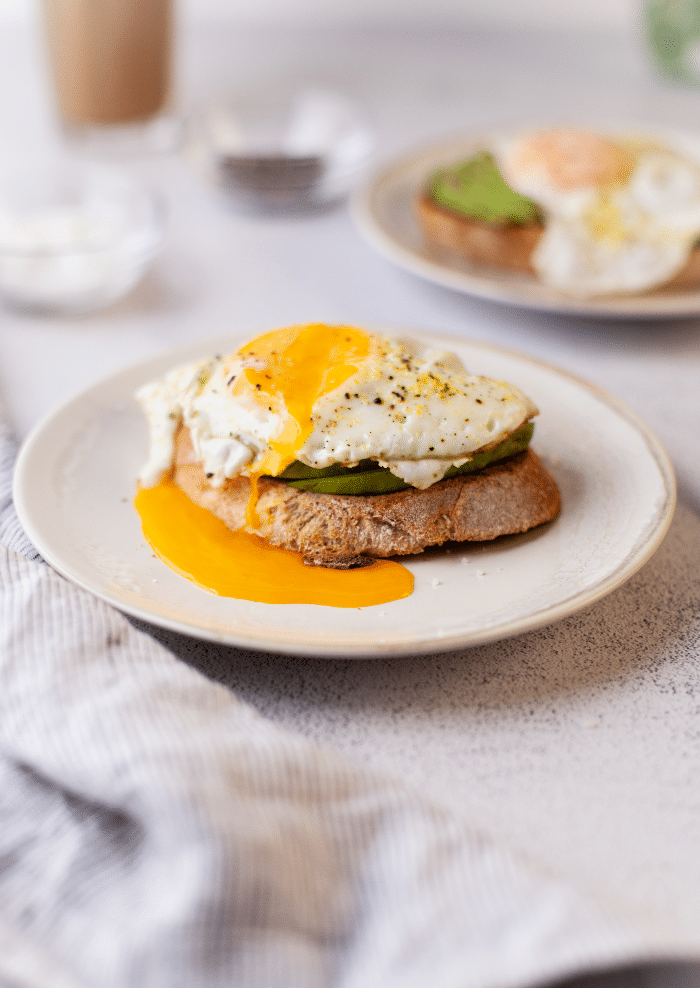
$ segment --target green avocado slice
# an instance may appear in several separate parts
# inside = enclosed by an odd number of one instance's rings
[[[390,493],[409,488],[409,484],[392,474],[388,468],[379,467],[374,460],[366,459],[349,468],[336,464],[321,470],[314,469],[294,460],[276,479],[281,480],[299,489],[316,493],[364,496]],[[459,467],[450,467],[446,474],[446,478],[477,471],[492,463],[520,453],[527,448],[534,430],[534,423],[526,422],[492,450],[474,454],[473,458]]]
[[[541,222],[541,211],[536,203],[511,189],[500,174],[493,155],[486,150],[474,157],[451,168],[436,172],[431,178],[429,188],[430,198],[437,204],[468,218],[495,224],[516,224],[521,225]]]

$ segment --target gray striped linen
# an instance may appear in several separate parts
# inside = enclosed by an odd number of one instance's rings
[[[5,988],[323,988],[505,988],[538,984],[578,972],[648,958],[649,933],[493,843],[401,783],[358,768],[340,756],[266,720],[227,689],[190,668],[111,607],[69,583],[42,562],[20,528],[11,504],[10,473],[15,449],[7,429],[0,430],[0,576],[2,605],[0,676],[0,983]]]

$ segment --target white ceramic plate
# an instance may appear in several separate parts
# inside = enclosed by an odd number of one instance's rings
[[[566,296],[530,277],[472,265],[426,243],[414,213],[414,204],[432,172],[469,156],[519,130],[508,128],[501,131],[482,131],[455,136],[410,152],[379,170],[353,199],[353,214],[360,233],[379,253],[408,271],[434,282],[476,297],[536,310],[583,316],[642,319],[691,316],[700,313],[700,291],[661,289],[641,295],[578,299]],[[656,128],[638,131],[648,137],[651,133],[700,163],[700,136]],[[629,127],[608,125],[597,129],[629,134],[633,131]]]
[[[23,527],[44,557],[63,575],[131,615],[189,635],[250,648],[333,657],[379,657],[450,649],[495,640],[549,624],[595,602],[628,579],[655,551],[670,524],[675,498],[673,471],[659,443],[630,411],[590,385],[545,365],[474,342],[412,333],[458,353],[469,370],[518,384],[540,407],[534,442],[561,488],[563,510],[559,519],[532,532],[482,544],[455,544],[406,561],[415,578],[415,591],[408,599],[358,610],[311,605],[268,605],[215,596],[176,574],[155,557],[143,538],[132,501],[136,477],[147,455],[147,429],[132,396],[137,387],[181,362],[235,349],[243,340],[228,337],[190,345],[117,373],[66,403],[36,427],[20,451],[15,477],[15,502]]]

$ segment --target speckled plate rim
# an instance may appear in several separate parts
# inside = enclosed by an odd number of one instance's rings
[[[532,367],[593,397],[632,429],[644,448],[645,468],[655,473],[662,496],[651,513],[643,535],[629,544],[616,560],[616,565],[599,581],[564,596],[551,605],[470,631],[459,630],[436,636],[435,632],[379,638],[376,633],[336,635],[319,642],[311,635],[267,628],[253,634],[232,624],[211,626],[197,620],[196,614],[186,619],[171,608],[167,614],[123,588],[106,587],[76,566],[47,507],[56,493],[55,462],[65,451],[61,443],[67,419],[88,421],[98,404],[101,415],[116,416],[138,386],[176,364],[232,348],[255,334],[239,334],[188,344],[138,363],[107,377],[62,404],[36,425],[21,447],[14,475],[13,491],[16,509],[24,530],[45,560],[66,578],[125,613],[149,623],[196,638],[247,649],[326,658],[379,658],[448,651],[496,641],[550,625],[595,603],[627,581],[655,552],[669,528],[675,507],[676,489],[673,468],[662,446],[637,415],[613,397],[576,376],[512,351],[463,338],[428,333],[422,330],[404,330],[444,347],[514,360],[523,368]],[[329,626],[339,609],[308,606],[317,614],[332,612],[323,623]],[[170,574],[194,596],[206,593],[175,574]],[[92,505],[103,512],[106,524],[115,505]],[[544,547],[554,530],[546,525],[539,532]],[[135,473],[121,478],[132,493]],[[308,605],[254,605],[258,607],[295,608]],[[408,568],[422,564],[422,557],[414,557]],[[417,589],[409,599],[420,608]],[[126,555],[135,551],[134,545],[125,546]],[[378,331],[397,332],[396,328],[381,327]],[[246,601],[229,601],[234,605],[247,606]],[[625,448],[619,448],[615,454],[625,457]],[[104,392],[109,392],[107,403],[101,403]]]
[[[521,308],[570,316],[604,318],[617,320],[679,318],[700,314],[700,290],[658,290],[636,295],[580,299],[566,296],[527,276],[493,271],[463,262],[426,243],[414,212],[414,203],[432,171],[469,155],[503,137],[527,130],[552,126],[552,120],[503,124],[494,128],[468,130],[423,144],[389,160],[374,170],[352,197],[351,210],[356,227],[367,243],[381,255],[401,268],[426,280],[477,298]],[[599,131],[656,137],[680,148],[700,163],[700,134],[652,124],[592,121],[583,124]]]

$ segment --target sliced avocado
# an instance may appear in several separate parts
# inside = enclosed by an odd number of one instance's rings
[[[429,192],[431,199],[437,204],[471,219],[500,224],[525,224],[541,222],[541,212],[536,203],[511,189],[500,174],[493,156],[490,152],[484,151],[474,157],[451,168],[437,172],[431,178]]]
[[[379,467],[374,460],[366,459],[349,468],[336,464],[321,470],[316,470],[297,461],[292,462],[276,479],[283,480],[298,489],[317,493],[365,496],[389,493],[409,488],[409,484],[392,474],[388,468]],[[534,423],[526,422],[492,450],[474,454],[473,458],[459,467],[450,467],[446,474],[446,478],[477,471],[490,464],[521,452],[527,448],[534,430]]]

